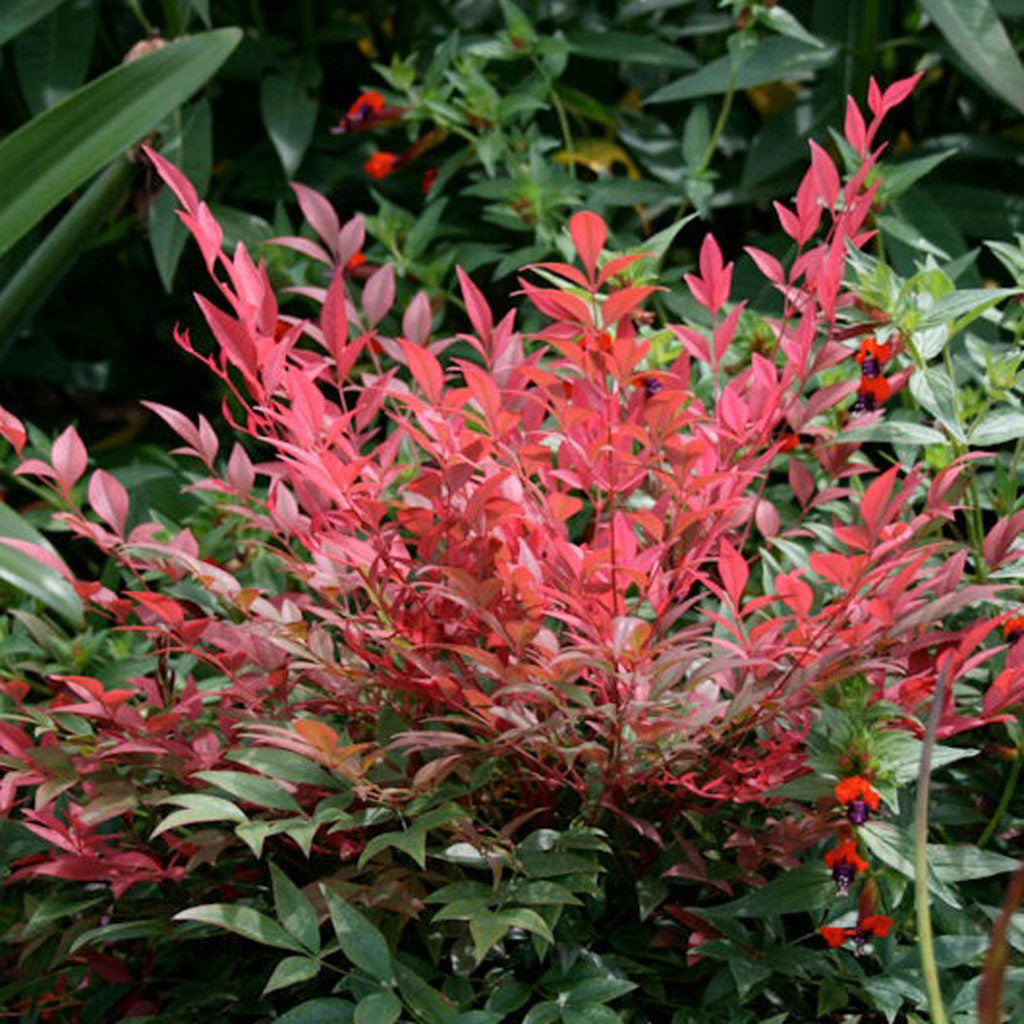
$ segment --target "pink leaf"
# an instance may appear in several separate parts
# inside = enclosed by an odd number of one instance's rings
[[[795,214],[776,200],[773,205],[779,219],[781,227],[787,235],[795,240],[799,240],[800,234],[800,224]]]
[[[368,326],[375,327],[389,311],[394,303],[395,293],[394,270],[390,264],[384,264],[368,280],[363,291],[362,300],[363,309],[367,319]]]
[[[601,287],[608,279],[621,272],[639,260],[649,257],[652,253],[646,252],[640,252],[616,257],[606,262],[600,270],[597,281],[597,286]]]
[[[349,322],[347,313],[346,286],[342,271],[338,269],[335,273],[325,297],[321,312],[320,325],[327,348],[336,361],[339,382],[347,377],[351,366],[346,364],[345,351],[349,330]]]
[[[764,276],[775,285],[784,283],[785,275],[781,264],[778,259],[768,253],[749,245],[745,250],[751,257]]]
[[[866,156],[868,147],[865,121],[856,102],[851,95],[847,99],[844,131],[845,137],[855,151],[862,156]]]
[[[339,244],[340,224],[337,214],[332,205],[322,194],[307,186],[292,181],[291,186],[297,198],[304,218],[323,241],[329,251],[337,257]]]
[[[575,247],[586,270],[588,277],[592,282],[595,278],[595,268],[607,238],[607,228],[602,218],[588,210],[576,213],[570,220],[569,229]]]
[[[143,145],[142,149],[153,165],[159,175],[174,192],[188,213],[194,215],[198,207],[199,200],[195,188],[182,172],[173,164],[147,145]]]
[[[89,503],[99,516],[113,531],[119,537],[123,537],[130,504],[127,490],[116,477],[102,469],[97,469],[91,476],[88,491]]]
[[[742,303],[733,308],[723,321],[716,328],[714,332],[714,348],[713,365],[719,366],[735,335],[739,319],[744,307]]]
[[[0,405],[0,436],[4,437],[15,449],[18,455],[21,455],[27,440],[27,435],[22,421]]]
[[[309,239],[299,236],[279,236],[268,240],[270,244],[278,245],[292,249],[328,265],[332,264],[332,258],[325,249],[317,243]]]
[[[813,475],[798,459],[790,459],[788,469],[788,476],[790,487],[802,508],[806,508],[815,490],[815,483]]]
[[[357,215],[347,221],[341,229],[338,250],[338,263],[344,267],[354,255],[362,250],[365,240],[365,221],[363,215]]]
[[[476,333],[485,346],[490,345],[493,328],[493,316],[489,306],[482,293],[460,266],[455,266],[462,294],[470,320]]]
[[[227,481],[237,491],[244,494],[250,491],[255,481],[255,470],[249,457],[242,446],[236,442],[233,447],[227,466]]]
[[[425,291],[419,291],[409,304],[403,316],[402,323],[402,332],[410,340],[417,345],[424,345],[429,337],[433,316],[428,297]]]
[[[826,209],[834,209],[840,186],[839,174],[832,160],[820,145],[811,139],[810,143],[811,153],[811,164],[818,192],[818,196]]]
[[[88,459],[86,449],[74,427],[69,426],[59,436],[54,443],[51,452],[51,462],[55,471],[57,481],[66,496],[71,488],[83,474],[86,468]]]

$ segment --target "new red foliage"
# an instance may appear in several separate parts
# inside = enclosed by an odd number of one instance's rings
[[[941,489],[921,497],[919,474],[890,470],[871,481],[858,503],[843,479],[869,470],[852,462],[854,444],[789,452],[789,479],[805,513],[825,501],[846,500],[852,521],[834,524],[833,545],[793,572],[764,571],[755,532],[804,541],[800,523],[783,525],[763,491],[789,432],[810,428],[828,442],[823,416],[855,386],[823,386],[818,374],[849,355],[831,336],[848,246],[862,246],[876,185],[866,185],[878,123],[906,89],[899,83],[873,99],[870,128],[851,105],[846,132],[864,165],[845,185],[827,152],[816,146],[793,211],[779,206],[783,227],[803,248],[827,217],[826,240],[801,252],[788,273],[769,255],[751,254],[786,300],[785,316],[769,324],[773,344],[723,379],[722,362],[740,327],[740,304],[719,317],[729,298],[732,267],[709,236],[690,290],[713,317],[713,332],[676,326],[684,350],[647,388],[649,343],[634,317],[654,287],[611,284],[636,256],[600,261],[608,230],[594,213],[577,213],[569,228],[583,267],[546,265],[565,285],[542,287],[523,279],[524,294],[552,322],[530,338],[516,330],[513,312],[497,321],[478,287],[458,269],[477,361],[441,358],[454,339],[431,340],[429,306],[403,316],[404,338],[380,330],[396,295],[390,266],[374,272],[361,290],[345,273],[364,236],[360,220],[341,226],[327,199],[296,185],[300,205],[322,244],[294,237],[282,241],[333,268],[327,289],[305,289],[313,313],[281,332],[278,303],[265,268],[240,245],[231,257],[221,250],[222,232],[181,172],[151,150],[148,157],[185,206],[181,217],[199,243],[222,303],[198,300],[215,342],[212,354],[199,356],[233,396],[229,411],[253,458],[237,445],[225,463],[210,424],[150,403],[209,474],[196,486],[222,496],[223,514],[247,538],[236,561],[216,565],[187,530],[172,537],[156,522],[132,527],[123,487],[101,470],[89,477],[88,510],[73,506],[64,522],[118,558],[139,582],[121,594],[84,584],[81,593],[106,615],[144,627],[164,649],[192,651],[215,675],[177,687],[155,672],[116,692],[85,678],[55,680],[54,707],[66,701],[98,731],[94,748],[53,768],[52,741],[5,726],[4,807],[11,810],[23,789],[36,786],[36,807],[18,812],[55,850],[18,872],[113,880],[116,890],[184,871],[173,848],[160,854],[88,814],[90,777],[98,768],[145,761],[186,787],[202,788],[195,771],[232,766],[227,755],[248,744],[299,750],[357,780],[374,758],[373,723],[386,708],[409,723],[395,746],[444,763],[445,773],[501,757],[522,809],[572,796],[589,815],[618,814],[658,835],[642,808],[773,800],[772,790],[806,770],[804,739],[826,688],[860,673],[910,709],[933,682],[935,655],[945,650],[957,679],[979,659],[945,628],[949,617],[992,591],[963,583],[963,565],[934,537],[949,512]],[[69,427],[46,461],[31,460],[20,469],[54,483],[69,504],[85,467],[85,449]],[[246,576],[247,545],[273,560],[279,586]],[[985,714],[995,714],[1020,689],[1019,669],[1014,667]],[[198,585],[202,604],[160,590],[181,579]],[[952,697],[942,722],[946,734],[965,726]],[[65,824],[50,809],[59,792],[68,804]],[[3,433],[18,444],[22,435],[4,418]],[[195,353],[188,331],[179,330],[178,344]],[[114,817],[131,817],[131,799]]]

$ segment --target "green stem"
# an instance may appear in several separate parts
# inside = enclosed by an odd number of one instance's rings
[[[567,161],[570,177],[576,180],[575,152],[574,140],[564,105],[558,95],[553,81],[541,62],[535,55],[531,55],[531,62],[545,83],[549,95],[556,112],[567,156]]]
[[[706,172],[717,149],[721,136],[724,131],[734,100],[736,92],[736,73],[734,69],[730,74],[718,117],[710,135],[708,143],[694,176],[699,178]]]
[[[51,292],[85,249],[99,226],[123,195],[135,167],[124,154],[114,160],[95,180],[29,257],[0,293],[0,357],[11,342],[19,325]]]
[[[927,993],[932,1024],[948,1024],[943,1003],[935,954],[930,909],[928,880],[929,874],[927,845],[928,827],[928,809],[932,756],[948,682],[948,661],[941,667],[933,696],[922,750],[915,815],[915,906],[922,972]]]
[[[139,23],[145,33],[148,35],[153,35],[153,26],[142,9],[139,0],[126,0],[126,5]]]
[[[1000,800],[987,825],[977,842],[977,847],[983,847],[989,842],[996,831],[1014,795],[1024,759],[1024,753],[1018,750],[1005,784]]]

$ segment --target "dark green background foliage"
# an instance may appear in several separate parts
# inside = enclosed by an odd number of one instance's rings
[[[962,257],[982,237],[1007,237],[1024,226],[1017,139],[1024,84],[1011,46],[1024,10],[1018,3],[796,2],[781,6],[642,0],[626,3],[381,2],[369,17],[364,3],[98,2],[23,3],[11,7],[8,32],[18,29],[17,10],[55,10],[6,42],[0,74],[0,125],[9,132],[91,78],[113,67],[149,30],[169,38],[211,27],[240,26],[245,37],[220,72],[156,132],[169,156],[181,163],[240,238],[255,246],[297,219],[289,176],[328,192],[342,215],[371,214],[369,257],[396,256],[406,289],[426,287],[439,311],[446,306],[456,261],[506,295],[515,285],[509,272],[528,260],[550,255],[566,213],[585,205],[611,219],[619,247],[642,242],[695,207],[702,216],[677,236],[666,261],[680,275],[709,224],[731,258],[746,243],[777,247],[771,201],[790,196],[804,165],[810,136],[829,142],[826,124],[840,122],[846,93],[864,98],[870,74],[884,83],[916,70],[926,71],[895,145],[908,170],[884,187],[893,200],[883,236],[897,265],[921,254],[921,236],[947,259]],[[47,276],[48,299],[29,317],[5,324],[2,400],[41,422],[55,424],[74,414],[93,438],[114,433],[135,418],[138,395],[200,402],[191,369],[169,340],[173,322],[194,323],[190,294],[197,281],[198,256],[186,251],[169,196],[155,198],[152,178],[139,167],[110,205],[109,216],[60,280]],[[328,133],[363,88],[380,89],[406,110],[405,122],[342,137]],[[441,142],[408,168],[378,183],[366,177],[361,164],[376,148],[399,152],[432,129]],[[66,209],[65,203],[0,260],[0,282],[12,274]],[[420,187],[426,167],[440,169],[440,179],[425,200]],[[263,247],[277,273],[291,273],[287,256]],[[443,313],[446,326],[459,326],[461,314]],[[930,155],[936,166],[910,162]]]

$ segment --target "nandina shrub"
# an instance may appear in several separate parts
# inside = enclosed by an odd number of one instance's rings
[[[316,238],[282,240],[330,269],[328,287],[300,289],[306,313],[283,313],[266,272],[242,246],[225,255],[217,222],[180,171],[150,150],[155,169],[177,196],[222,301],[197,298],[214,340],[207,354],[182,330],[176,340],[223,381],[225,419],[239,437],[225,456],[212,425],[150,402],[203,468],[192,487],[204,503],[205,529],[134,519],[126,488],[107,470],[93,470],[74,427],[17,471],[53,487],[64,526],[112,556],[125,582],[76,582],[96,614],[150,637],[154,668],[112,686],[87,674],[5,685],[14,710],[0,726],[5,765],[0,808],[46,844],[14,863],[10,882],[54,878],[109,885],[113,902],[163,884],[189,883],[178,906],[259,891],[248,857],[316,855],[313,881],[398,848],[424,867],[431,833],[494,859],[527,824],[562,830],[573,822],[615,830],[631,873],[656,871],[653,850],[688,843],[687,864],[669,874],[730,890],[819,841],[828,823],[808,810],[803,828],[777,809],[774,827],[733,829],[737,867],[716,877],[684,826],[744,807],[778,807],[780,788],[809,772],[808,737],[831,693],[850,680],[864,679],[889,728],[921,731],[915,715],[943,672],[948,683],[938,734],[945,737],[999,718],[1024,696],[1018,659],[980,693],[976,670],[1002,650],[983,643],[999,621],[968,610],[998,595],[948,531],[971,460],[960,457],[930,477],[921,468],[877,470],[842,433],[845,401],[857,391],[861,426],[876,422],[909,370],[875,383],[892,350],[862,352],[859,382],[846,339],[864,334],[853,295],[843,291],[848,258],[870,240],[879,124],[914,81],[872,90],[870,125],[851,100],[844,133],[858,166],[844,183],[831,157],[816,144],[793,210],[779,204],[780,223],[799,251],[788,270],[765,252],[749,253],[784,300],[781,318],[759,318],[731,299],[732,268],[709,235],[687,285],[706,322],[656,327],[641,309],[658,284],[643,280],[643,255],[608,255],[605,223],[582,211],[568,225],[578,261],[524,267],[521,290],[546,324],[524,336],[512,311],[497,319],[468,275],[458,272],[471,332],[434,340],[425,295],[402,312],[399,338],[380,331],[395,297],[391,267],[377,269],[360,292],[346,274],[362,235],[358,219],[342,226],[327,200],[301,185],[295,191]],[[515,928],[548,942],[562,905],[553,898],[550,919],[500,918],[485,941],[474,931],[474,965]],[[404,874],[397,899],[362,888],[365,901],[413,914],[430,888]],[[144,983],[129,970],[124,1013],[152,1005]],[[854,749],[836,772],[882,771]],[[223,912],[195,916],[257,936]],[[1017,527],[1005,526],[991,558],[1003,559]],[[118,965],[91,953],[90,970],[115,977]],[[275,879],[277,913],[286,916],[290,889]],[[8,416],[0,429],[20,446],[24,431]],[[298,968],[275,988],[314,977]]]

